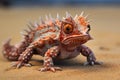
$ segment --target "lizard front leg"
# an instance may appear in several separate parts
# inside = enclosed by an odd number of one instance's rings
[[[53,61],[53,57],[54,59],[59,53],[59,47],[57,46],[55,46],[51,48],[47,50],[47,51],[44,56],[44,67],[39,70],[42,71],[50,71],[55,72],[57,70],[61,70],[61,68],[59,67],[54,67]]]
[[[83,65],[93,65],[97,64],[98,65],[103,63],[101,62],[96,61],[96,57],[94,55],[93,51],[89,48],[83,45],[81,45],[78,50],[82,53],[81,54],[87,58],[87,62]]]

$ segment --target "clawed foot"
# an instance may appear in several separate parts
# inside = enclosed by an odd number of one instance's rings
[[[16,62],[12,62],[12,67],[19,68],[23,66],[27,67],[31,67],[33,65],[29,63],[18,62],[20,61]]]
[[[41,68],[38,70],[42,72],[49,71],[56,72],[56,70],[61,71],[63,70],[59,67],[43,67],[45,68]]]
[[[99,65],[103,64],[103,62],[93,61],[89,61],[91,62],[86,62],[85,61],[84,66],[89,65],[93,66],[94,65]]]

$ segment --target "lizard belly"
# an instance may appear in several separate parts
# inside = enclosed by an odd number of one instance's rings
[[[59,58],[62,59],[70,59],[75,57],[79,55],[81,53],[76,50],[78,49],[73,50],[75,51],[71,51],[61,50],[60,53]]]

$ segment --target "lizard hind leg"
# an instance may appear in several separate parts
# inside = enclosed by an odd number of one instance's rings
[[[21,68],[19,67],[25,66],[29,67],[33,65],[29,63],[28,63],[32,57],[33,55],[34,49],[33,51],[34,47],[30,46],[21,54],[20,53],[20,57],[19,57],[17,62],[13,62],[12,65],[12,67]]]

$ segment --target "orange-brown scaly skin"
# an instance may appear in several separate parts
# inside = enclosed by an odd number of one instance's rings
[[[66,18],[61,20],[60,20],[58,15],[56,19],[51,18],[46,20],[45,22],[41,20],[41,23],[39,24],[28,24],[34,28],[29,27],[30,31],[26,30],[25,30],[27,34],[25,34],[23,39],[20,43],[13,46],[12,46],[9,44],[10,40],[6,41],[3,45],[3,55],[9,60],[15,60],[18,62],[13,63],[13,67],[15,67],[19,68],[22,66],[31,66],[29,63],[29,62],[32,57],[32,55],[36,54],[40,55],[44,57],[44,67],[39,70],[42,71],[47,71],[49,70],[54,72],[57,70],[61,70],[61,68],[57,67],[54,66],[53,61],[54,60],[60,60],[73,58],[79,55],[80,53],[87,58],[87,62],[86,64],[94,65],[95,64],[99,64],[99,62],[96,62],[96,59],[92,51],[87,47],[82,44],[86,43],[88,40],[92,39],[89,33],[90,29],[90,26],[87,20],[85,16],[84,18],[82,12],[80,16],[77,16],[73,19],[69,13],[66,13]]]

